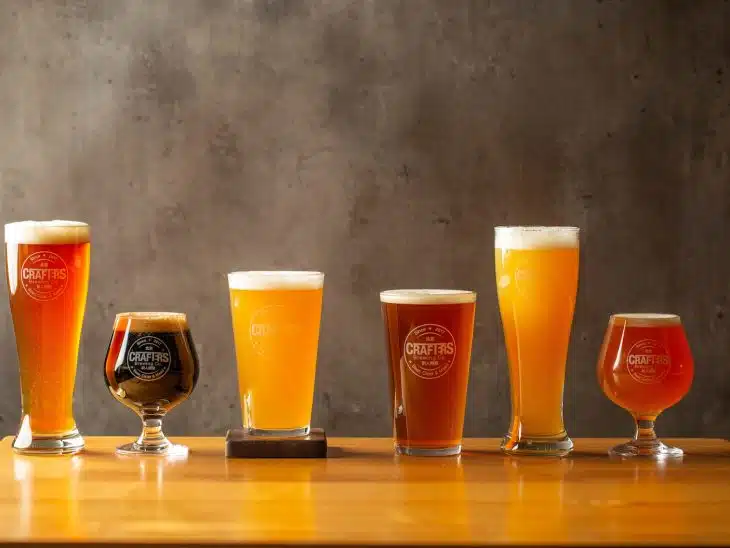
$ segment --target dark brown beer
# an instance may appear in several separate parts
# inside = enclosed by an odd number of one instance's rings
[[[196,384],[199,373],[198,361],[190,332],[183,315],[160,313],[153,316],[137,317],[132,314],[120,315],[117,320],[107,353],[105,380],[110,391],[115,398],[139,414],[145,410],[152,412],[167,412],[188,397]]]
[[[476,294],[468,291],[442,290],[397,290],[380,293],[388,346],[390,389],[396,450],[405,454],[434,455],[458,454],[461,448],[474,321]]]

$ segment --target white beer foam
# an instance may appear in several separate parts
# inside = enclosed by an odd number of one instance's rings
[[[388,290],[380,293],[380,300],[385,303],[402,304],[453,304],[472,303],[476,301],[476,292],[465,290],[437,289],[402,289],[400,290]]]
[[[613,314],[611,317],[611,323],[618,323],[635,327],[640,326],[649,327],[653,326],[676,325],[682,324],[679,316],[675,314],[657,313],[621,313],[619,314]]]
[[[228,273],[229,288],[239,290],[274,290],[278,289],[289,290],[306,290],[319,289],[323,287],[324,279],[324,275],[322,272],[310,271],[242,271]]]
[[[564,226],[557,227],[535,226],[501,226],[495,228],[495,248],[506,249],[541,249],[564,248],[579,248],[579,228]]]
[[[5,242],[16,244],[67,244],[90,242],[90,228],[88,224],[83,222],[59,220],[51,221],[24,221],[5,224]]]

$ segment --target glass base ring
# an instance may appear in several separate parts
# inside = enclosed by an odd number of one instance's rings
[[[154,456],[173,457],[178,458],[187,457],[189,451],[188,446],[170,443],[158,445],[143,445],[136,442],[132,442],[118,447],[116,450],[117,454],[125,456],[132,456],[145,455]]]
[[[246,433],[250,436],[278,438],[285,438],[304,437],[310,434],[310,426],[284,430],[274,429],[262,429],[250,428],[246,429]]]
[[[77,453],[84,449],[85,443],[77,429],[63,436],[27,436],[22,433],[15,437],[12,444],[13,449],[17,454],[40,455],[69,455]]]
[[[566,434],[560,437],[554,438],[526,438],[514,439],[508,433],[503,439],[501,446],[501,450],[506,454],[520,456],[549,456],[562,457],[568,455],[572,450],[574,445],[571,439]]]
[[[402,455],[413,456],[439,457],[442,456],[455,456],[461,453],[462,446],[458,445],[449,447],[439,448],[419,448],[403,446],[396,444],[395,449],[396,454]]]
[[[644,442],[637,442],[637,440],[633,440],[626,443],[618,445],[610,449],[608,453],[611,457],[630,458],[634,457],[658,460],[671,459],[678,459],[683,457],[683,450],[677,447],[669,446],[657,440],[648,443]]]

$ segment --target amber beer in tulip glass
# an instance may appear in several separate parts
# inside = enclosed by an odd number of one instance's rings
[[[654,429],[655,420],[660,413],[680,401],[690,389],[694,370],[693,361],[686,335],[679,316],[670,314],[638,313],[634,314],[616,314],[611,316],[599,357],[597,371],[599,383],[607,397],[634,416],[636,427],[634,439],[611,449],[608,453],[613,456],[628,457],[638,456],[659,459],[670,457],[682,457],[682,449],[668,446],[657,439]]]
[[[228,274],[232,320],[237,362],[239,389],[244,429],[251,435],[287,437],[306,436],[310,431],[323,292],[324,274],[320,272],[300,271],[247,271]]]
[[[383,291],[380,295],[385,326],[389,365],[389,384],[396,453],[409,455],[432,456],[458,455],[461,448],[477,294],[471,291],[415,289]]]
[[[573,444],[566,432],[563,421],[563,397],[566,362],[578,282],[579,254],[579,229],[574,227],[526,227],[516,226],[495,228],[495,260],[497,289],[510,373],[512,416],[510,428],[503,441],[502,448],[507,454],[564,455],[572,450]]]
[[[88,289],[90,254],[90,230],[88,224],[72,221],[25,221],[5,225],[6,261],[6,276],[19,362],[22,403],[21,423],[13,444],[14,451],[22,453],[55,454],[74,453],[83,449],[84,442],[77,429],[73,414],[73,396],[81,331]]]

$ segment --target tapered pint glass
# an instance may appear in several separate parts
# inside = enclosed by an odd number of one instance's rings
[[[503,451],[510,454],[566,455],[574,445],[565,430],[563,419],[563,395],[567,354],[578,284],[579,252],[579,229],[574,227],[529,227],[515,226],[495,228],[495,261],[497,290],[509,368],[512,410],[511,425],[501,444]]]
[[[289,437],[306,436],[310,431],[323,291],[324,274],[319,272],[297,271],[247,271],[228,274],[232,320],[235,344],[243,427],[251,435]]]
[[[20,426],[12,445],[16,452],[58,454],[73,453],[83,449],[84,442],[77,429],[73,414],[73,396],[81,331],[88,289],[90,254],[90,232],[88,224],[68,221],[24,222],[5,224],[6,262],[6,277],[19,362],[22,405]]]
[[[384,320],[389,364],[389,382],[395,449],[400,454],[423,456],[439,456],[458,455],[461,451],[476,302],[476,292],[455,290],[410,289],[384,291],[380,295]]]

